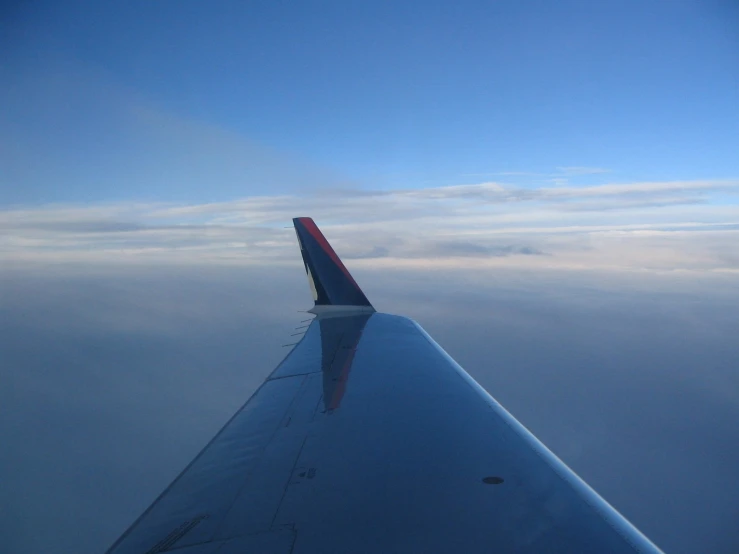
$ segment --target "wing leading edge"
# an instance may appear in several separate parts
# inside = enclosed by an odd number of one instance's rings
[[[376,312],[311,219],[294,219],[308,278],[315,290],[316,315],[302,339],[247,402],[178,477],[107,552],[116,554],[172,552],[186,554],[390,552],[629,552],[656,553],[661,552],[508,413],[432,340],[417,323],[402,317]]]

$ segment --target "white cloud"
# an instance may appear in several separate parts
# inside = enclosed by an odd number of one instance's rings
[[[703,180],[609,184],[595,186],[526,188],[487,183],[396,191],[331,191],[302,195],[257,196],[226,202],[187,205],[131,203],[81,206],[48,206],[0,211],[0,261],[7,264],[37,261],[62,262],[233,264],[293,263],[296,258],[294,233],[289,229],[291,217],[309,215],[316,219],[341,255],[354,259],[353,264],[375,266],[515,267],[549,269],[599,269],[639,271],[739,271],[739,204],[713,202],[715,195],[739,192],[739,180]]]

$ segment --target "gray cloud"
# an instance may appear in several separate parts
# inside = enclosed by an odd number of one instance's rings
[[[530,246],[510,245],[485,245],[477,243],[460,241],[452,241],[433,244],[432,255],[443,256],[441,257],[452,256],[495,257],[518,255],[541,255],[544,253],[539,250]]]
[[[613,202],[600,200],[574,201],[565,202],[558,208],[564,211],[578,211],[603,212],[621,210],[619,211],[648,208],[659,208],[673,206],[687,206],[695,204],[704,204],[708,202],[707,198],[698,196],[684,195],[669,197],[662,197],[650,195],[631,195],[622,199],[618,202]]]
[[[344,258],[351,259],[368,259],[381,258],[388,257],[390,253],[388,248],[381,246],[375,246],[370,250],[366,252],[352,253]]]
[[[92,220],[84,220],[78,221],[70,220],[68,221],[31,221],[0,224],[0,228],[4,228],[7,230],[33,230],[54,232],[61,233],[121,233],[144,230],[152,227],[132,222],[123,221],[101,220],[96,221]]]

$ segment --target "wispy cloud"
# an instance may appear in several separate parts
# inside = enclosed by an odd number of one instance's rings
[[[219,194],[240,194],[247,182],[251,191],[262,193],[274,190],[295,192],[320,186],[351,186],[349,179],[333,170],[306,160],[296,153],[281,151],[227,127],[172,111],[152,101],[102,69],[79,62],[39,58],[20,71],[10,63],[0,67],[0,103],[4,108],[0,114],[0,202],[22,202],[30,198],[99,200],[119,197],[122,190],[144,198],[179,198],[199,201],[215,197],[210,183],[217,182]]]
[[[556,168],[560,173],[573,176],[578,175],[589,175],[609,173],[611,170],[603,168],[597,167],[575,166],[561,166]]]
[[[465,241],[447,241],[434,244],[429,252],[425,253],[426,256],[445,257],[476,257],[480,258],[514,256],[515,255],[540,255],[544,253],[529,246],[524,246],[512,244],[498,244],[488,245],[479,242]]]
[[[494,171],[482,173],[469,173],[461,174],[461,177],[512,177],[529,178],[566,179],[569,177],[582,176],[587,176],[611,173],[610,169],[598,167],[578,166],[558,166],[552,171],[524,171],[518,170],[498,171]]]
[[[295,261],[294,236],[288,227],[292,216],[311,215],[325,228],[339,252],[359,264],[381,264],[385,266],[440,265],[463,267],[482,264],[499,266],[579,269],[739,271],[739,256],[733,255],[739,243],[739,205],[724,200],[739,191],[738,180],[687,181],[620,183],[580,187],[519,188],[493,182],[435,188],[363,192],[335,190],[303,195],[256,196],[227,202],[204,204],[125,203],[79,206],[53,205],[0,211],[0,259],[3,263],[80,261],[114,263],[265,264]],[[724,199],[721,204],[713,201],[718,194]]]

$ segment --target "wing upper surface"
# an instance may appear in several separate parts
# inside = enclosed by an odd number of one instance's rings
[[[660,551],[563,464],[481,388],[411,319],[381,313],[321,310],[301,340],[249,400],[184,471],[110,549],[109,554],[177,552],[184,554],[398,552],[562,552],[656,553]]]
[[[248,402],[110,552],[118,554],[181,551],[193,554],[227,551],[245,544],[243,552],[447,552],[459,549],[469,552],[657,552],[651,544],[524,430],[488,396],[410,319],[378,313],[364,315],[322,318],[312,323],[303,339]]]

